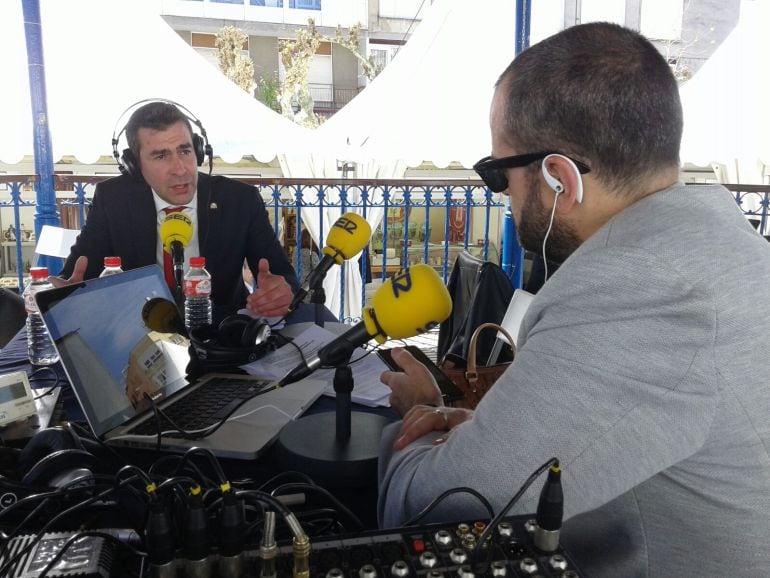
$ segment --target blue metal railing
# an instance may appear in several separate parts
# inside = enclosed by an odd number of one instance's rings
[[[503,220],[506,204],[503,197],[486,189],[481,181],[459,180],[407,180],[299,179],[233,177],[259,187],[277,236],[284,220],[291,231],[284,230],[283,237],[296,242],[297,249],[292,261],[298,276],[303,277],[300,251],[303,211],[323,211],[328,208],[359,211],[365,217],[373,210],[382,209],[385,217],[374,231],[371,246],[374,254],[363,253],[360,264],[363,278],[370,268],[373,277],[384,279],[399,268],[417,263],[429,263],[438,270],[446,283],[456,253],[462,250],[471,250],[484,259],[499,262]],[[9,191],[10,200],[0,200],[0,222],[5,236],[11,226],[16,233],[13,239],[3,237],[2,268],[7,273],[11,254],[15,256],[17,284],[22,291],[25,273],[24,268],[21,208],[36,206],[34,186],[38,180],[35,175],[0,175],[0,186]],[[56,175],[56,190],[67,190],[68,197],[59,199],[60,207],[77,206],[70,228],[78,228],[85,220],[94,186],[108,176]],[[770,235],[770,185],[727,184],[745,215],[759,222],[758,231]],[[429,242],[437,222],[443,230],[440,243]],[[522,271],[512,271],[513,286],[518,286]],[[319,239],[325,239],[327,233],[321,220]],[[484,232],[474,243],[472,238],[473,230]],[[344,304],[341,299],[338,315],[343,320]],[[7,226],[6,210],[10,213],[12,225]],[[285,209],[291,209],[290,219],[284,219]],[[365,304],[365,285],[363,283],[361,301]],[[473,227],[473,221],[481,219],[482,226]],[[418,212],[424,212],[424,219],[419,218]]]
[[[299,277],[303,278],[299,247],[301,238],[303,212],[340,208],[341,213],[352,209],[366,217],[374,210],[383,210],[383,220],[373,233],[371,253],[364,251],[360,263],[363,278],[370,270],[373,278],[384,279],[399,268],[420,262],[432,264],[447,281],[456,252],[469,250],[486,260],[499,261],[501,223],[506,204],[502,195],[491,193],[480,181],[458,180],[429,181],[417,180],[372,180],[298,179],[233,177],[259,188],[277,235],[281,234],[281,222],[286,223],[282,234],[285,240],[296,241],[297,247],[292,262]],[[67,198],[59,198],[60,208],[75,206],[78,210],[62,222],[70,228],[78,228],[84,223],[95,185],[108,177],[57,175],[56,190],[66,190]],[[20,207],[35,206],[34,192],[27,193],[27,199],[20,196],[24,186],[36,182],[35,176],[26,175],[0,176],[0,184],[7,183],[12,192],[10,201],[0,201],[0,210],[14,208],[14,229],[20,231]],[[16,239],[16,264],[23,263],[21,240]],[[20,292],[23,287],[25,271],[17,266],[16,274]],[[323,240],[327,235],[322,218],[319,238]],[[340,300],[338,318],[343,319],[344,303]],[[365,284],[362,284],[361,302],[365,302]],[[286,209],[291,210],[291,219],[284,219]],[[430,242],[431,233],[441,242]],[[3,262],[3,270],[8,271],[8,262]],[[4,222],[4,214],[0,212],[0,223]],[[434,227],[443,228],[437,235]]]

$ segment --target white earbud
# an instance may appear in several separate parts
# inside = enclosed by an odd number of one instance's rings
[[[552,157],[558,157],[567,161],[569,165],[575,173],[577,184],[577,188],[575,198],[578,203],[582,202],[583,194],[583,187],[582,178],[579,170],[573,161],[564,155],[558,154],[552,154],[545,157],[542,164],[542,170],[543,176],[546,182],[554,191],[558,195],[564,191],[564,187],[562,183],[548,172],[546,165],[546,161]]]

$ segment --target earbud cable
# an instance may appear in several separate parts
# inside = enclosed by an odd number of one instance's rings
[[[548,279],[548,261],[546,257],[546,244],[549,236],[551,232],[554,220],[555,213],[556,203],[561,193],[556,192],[553,207],[551,214],[549,223],[548,228],[545,234],[542,247],[542,253],[544,268],[544,276],[543,285]]]

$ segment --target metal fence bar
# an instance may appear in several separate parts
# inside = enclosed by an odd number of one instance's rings
[[[430,263],[439,268],[445,283],[450,274],[450,247],[466,249],[471,245],[476,246],[478,239],[471,239],[471,215],[476,211],[483,211],[483,245],[481,256],[488,261],[490,257],[490,248],[494,242],[500,256],[500,234],[493,234],[492,225],[505,209],[504,199],[485,188],[480,181],[456,180],[430,181],[424,180],[300,179],[233,177],[246,183],[258,186],[269,213],[272,217],[274,232],[278,235],[284,209],[296,211],[297,219],[295,230],[298,247],[301,243],[302,209],[316,208],[321,212],[327,208],[358,209],[366,216],[372,209],[383,208],[383,220],[373,234],[372,250],[380,249],[382,253],[366,255],[360,260],[362,276],[366,275],[367,263],[380,266],[379,279],[384,280],[388,275],[388,248],[401,248],[400,266],[408,266],[415,254],[423,262],[431,262],[431,215],[438,210],[443,210],[443,235],[440,264]],[[21,208],[37,206],[35,200],[23,200],[22,193],[24,187],[38,180],[36,175],[0,175],[0,185],[9,191],[9,200],[0,200],[0,224],[5,210],[13,211],[12,223],[18,233],[14,239],[3,237],[2,267],[8,272],[7,257],[11,248],[7,243],[13,240],[18,271],[16,275],[18,288],[22,292],[25,276],[21,232]],[[759,220],[759,232],[770,235],[770,185],[725,184],[746,216]],[[91,200],[86,193],[108,176],[59,175],[56,180],[58,189],[71,188],[75,198],[59,199],[62,206],[78,206],[79,223],[84,223]],[[424,210],[425,226],[421,251],[409,253],[410,230],[416,218],[415,209]],[[453,208],[464,208],[466,219],[460,245],[452,245],[449,240],[451,230],[450,215]],[[398,232],[388,217],[391,209],[403,209],[403,231]],[[306,193],[311,188],[317,195],[317,201],[308,202]],[[298,249],[295,260],[297,272],[301,279],[301,261]],[[320,239],[324,239],[326,232],[321,221]],[[360,192],[359,201],[351,197],[352,192]],[[332,199],[334,194],[339,194],[339,202]],[[344,310],[344,303],[340,303],[340,316]]]

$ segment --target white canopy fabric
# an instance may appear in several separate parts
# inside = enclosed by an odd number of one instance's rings
[[[324,144],[311,157],[293,158],[289,155],[281,157],[284,175],[292,176],[338,177],[337,161],[356,162],[356,178],[398,178],[403,176],[407,166],[417,166],[426,161],[444,168],[455,160],[468,168],[491,149],[488,115],[495,81],[515,55],[515,2],[511,0],[485,0],[482,4],[462,0],[434,0],[407,43],[379,76],[347,105],[317,129],[318,140]],[[360,311],[361,279],[356,258],[330,271],[324,283],[328,305],[333,308],[339,299],[339,276],[344,273],[346,281],[346,315],[358,315]],[[317,243],[321,220],[316,210],[303,210],[302,217]],[[340,214],[340,209],[330,208],[321,216],[325,233]],[[373,231],[382,220],[383,210],[378,208],[366,213]],[[312,192],[304,191],[305,198],[312,202]],[[352,199],[356,199],[356,191],[351,191]]]
[[[81,163],[95,163],[100,156],[112,154],[111,137],[121,114],[136,101],[151,98],[164,98],[180,103],[201,121],[215,154],[227,162],[236,162],[246,155],[253,155],[259,161],[268,162],[288,150],[298,155],[311,149],[314,138],[311,132],[291,122],[254,99],[206,62],[169,27],[158,13],[144,1],[122,2],[110,0],[40,0],[48,114],[54,161],[73,154]],[[28,66],[21,0],[0,2],[0,68],[3,72],[4,83],[0,104],[0,161],[12,164],[33,153],[33,141]],[[123,137],[118,148],[126,148]],[[124,117],[118,131],[128,120]]]
[[[761,184],[764,165],[770,163],[770,67],[770,35],[766,29],[770,21],[770,3],[765,0],[744,0],[741,5],[739,22],[730,34],[691,80],[683,84],[680,91],[684,113],[684,131],[681,150],[681,162],[703,166],[714,165],[727,173],[720,177],[726,182]]]
[[[410,39],[384,71],[363,91],[317,130],[324,139],[326,149],[335,152],[338,157],[366,164],[373,159],[379,162],[375,166],[402,161],[409,166],[416,166],[425,161],[433,162],[438,167],[445,167],[455,160],[468,168],[491,149],[488,116],[495,81],[514,57],[516,32],[515,2],[511,0],[486,0],[480,3],[463,0],[435,0]]]

